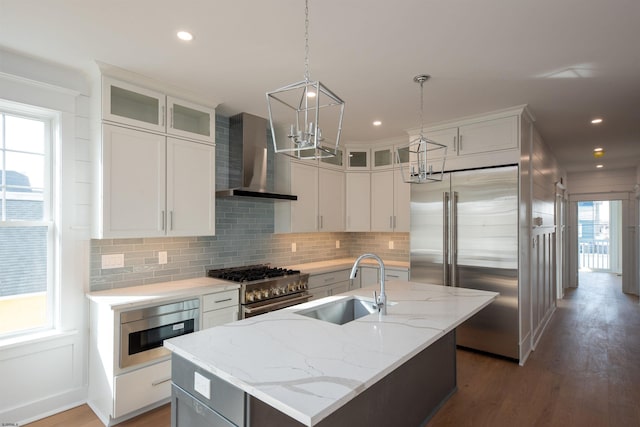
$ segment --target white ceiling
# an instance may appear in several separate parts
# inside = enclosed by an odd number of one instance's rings
[[[566,171],[592,170],[596,162],[591,155],[593,147],[604,146],[607,155],[599,161],[608,169],[639,166],[640,160],[640,0],[310,0],[310,78],[321,81],[346,101],[343,137],[345,141],[381,140],[406,135],[406,129],[419,127],[419,87],[412,78],[425,72],[433,77],[425,86],[425,124],[527,104],[535,117],[537,128]],[[219,111],[228,115],[243,111],[267,117],[265,92],[304,79],[304,0],[0,0],[0,48],[13,50],[88,71],[94,69],[96,59],[196,93],[220,103]],[[174,37],[179,28],[194,32],[195,40],[187,44]],[[588,122],[595,116],[602,116],[605,122],[595,127]],[[375,118],[384,123],[376,129],[371,124]]]

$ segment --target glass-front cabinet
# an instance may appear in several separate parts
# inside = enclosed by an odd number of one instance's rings
[[[331,157],[320,158],[320,166],[333,168],[336,169],[344,169],[344,150],[338,147],[336,150],[335,156]]]
[[[172,135],[209,142],[215,142],[215,110],[210,108],[177,98],[172,97],[160,92],[152,90],[104,76],[103,81],[103,93],[102,116],[103,120]]]
[[[369,149],[355,148],[351,148],[347,150],[348,161],[347,159],[347,169],[352,170],[369,170],[370,167],[369,162]]]
[[[372,169],[385,169],[392,168],[395,162],[394,155],[394,150],[392,145],[388,147],[374,148],[372,151]]]
[[[104,76],[103,85],[103,98],[102,119],[106,120],[160,132],[165,132],[165,121],[166,99],[164,94],[128,83],[109,78]]]
[[[214,142],[215,124],[215,111],[211,109],[186,101],[168,96],[167,100],[168,114],[167,133],[178,136],[201,139],[207,141]]]

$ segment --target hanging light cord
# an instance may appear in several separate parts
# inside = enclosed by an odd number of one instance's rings
[[[425,80],[423,79],[419,79],[420,85],[420,121],[421,125],[420,136],[421,139],[424,139],[424,121],[423,117],[424,101],[423,103],[424,96],[423,85]]]
[[[310,82],[309,63],[309,15],[308,0],[305,0],[305,66],[304,77],[306,82]]]

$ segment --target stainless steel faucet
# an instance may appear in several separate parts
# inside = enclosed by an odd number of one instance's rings
[[[374,290],[374,303],[378,310],[381,314],[386,315],[387,313],[387,304],[385,289],[385,269],[384,264],[381,258],[374,254],[369,253],[359,256],[355,261],[350,274],[350,279],[351,281],[355,278],[359,264],[362,260],[367,258],[371,258],[377,261],[379,265],[380,269],[380,294],[377,298]]]

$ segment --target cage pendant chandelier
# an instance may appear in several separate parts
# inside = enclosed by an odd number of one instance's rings
[[[304,80],[283,87],[266,93],[270,126],[275,153],[285,154],[298,159],[315,159],[335,156],[339,145],[345,104],[343,100],[319,81],[310,80],[309,63],[309,15],[308,0],[305,0],[305,47]]]
[[[420,118],[421,126],[418,138],[411,140],[408,145],[398,147],[396,151],[397,162],[400,167],[403,181],[407,183],[415,183],[419,184],[437,181],[442,181],[447,150],[446,146],[429,139],[424,136],[424,123],[423,119],[424,111],[424,90],[423,85],[431,76],[422,74],[414,77],[413,81],[420,84]]]

